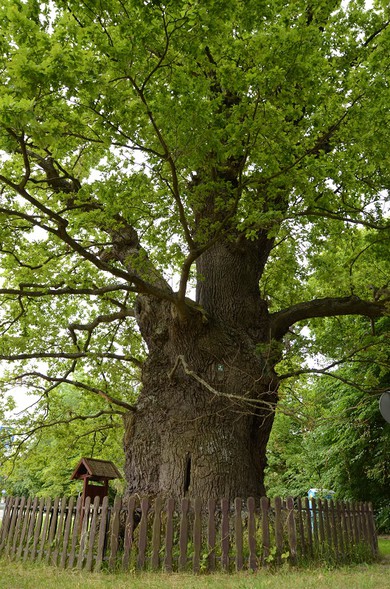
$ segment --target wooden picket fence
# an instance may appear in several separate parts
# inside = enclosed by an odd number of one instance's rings
[[[153,502],[146,498],[132,497],[125,501],[117,496],[111,508],[106,497],[101,504],[98,496],[92,503],[88,497],[84,506],[73,498],[40,499],[9,497],[6,502],[0,534],[0,556],[27,561],[40,561],[65,568],[74,568],[88,570],[152,570],[205,572],[242,570],[276,566],[288,562],[293,565],[315,559],[330,559],[334,562],[349,562],[360,556],[376,558],[378,549],[374,518],[371,504],[314,500],[274,499],[262,498],[258,505],[252,497],[245,501],[237,498],[231,504],[226,498],[219,501],[211,500],[205,505],[198,499],[190,500],[186,498],[179,503],[157,497]]]

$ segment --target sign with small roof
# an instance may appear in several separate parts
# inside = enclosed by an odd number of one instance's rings
[[[122,477],[116,466],[110,461],[84,457],[80,459],[80,460],[71,477],[71,480],[76,480],[80,479],[84,481],[82,497],[82,504],[84,505],[86,497],[90,497],[92,502],[97,495],[102,499],[108,495],[108,482],[111,480]]]

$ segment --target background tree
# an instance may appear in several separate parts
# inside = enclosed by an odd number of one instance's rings
[[[0,145],[3,155],[0,213],[3,278],[1,358],[8,362],[2,389],[22,383],[48,400],[58,385],[66,385],[104,399],[124,414],[127,492],[208,497],[262,495],[266,449],[278,396],[279,377],[275,368],[294,334],[288,332],[294,324],[317,317],[364,316],[370,326],[385,313],[387,296],[383,275],[375,273],[374,294],[369,285],[332,278],[316,270],[321,253],[340,242],[360,240],[353,227],[364,226],[383,235],[388,230],[383,205],[389,184],[388,114],[389,76],[385,58],[389,48],[389,9],[381,0],[368,12],[353,0],[345,10],[335,0],[260,3],[256,1],[169,2],[131,0],[27,2],[5,2],[1,10],[3,86],[0,103]]]
[[[389,531],[389,480],[390,433],[388,425],[379,412],[376,390],[390,387],[389,377],[388,336],[383,339],[381,349],[377,343],[370,347],[366,345],[363,354],[360,340],[360,351],[353,359],[335,367],[330,375],[321,378],[310,376],[301,377],[282,388],[280,406],[275,421],[268,448],[268,461],[266,485],[270,495],[290,495],[305,496],[310,488],[323,488],[335,490],[337,497],[345,500],[372,501],[377,514],[377,524],[384,533]],[[377,327],[388,331],[388,318]],[[334,328],[329,330],[336,336]],[[337,326],[338,335],[342,329]]]
[[[297,376],[285,379],[280,392],[280,402],[268,449],[268,465],[266,483],[270,494],[306,495],[310,487],[333,489],[340,499],[362,501],[372,501],[377,513],[377,522],[383,531],[389,531],[389,489],[390,487],[388,460],[390,453],[390,429],[378,410],[378,392],[390,389],[389,334],[389,317],[384,317],[371,326],[366,321],[343,317],[336,322],[324,319],[311,322],[310,330],[302,330],[290,348],[279,368],[290,374],[296,370]],[[326,281],[331,282],[335,266],[338,266],[337,279],[349,281],[354,276],[354,285],[371,283],[375,273],[385,277],[390,275],[387,238],[365,231],[359,231],[359,239],[354,242],[355,250],[340,239],[335,250],[331,248],[322,255],[323,263],[318,263],[318,273],[326,273]],[[306,354],[306,368],[301,366]],[[307,366],[307,356],[311,357],[311,363]]]
[[[109,406],[102,408],[99,400],[63,385],[51,393],[49,403],[39,399],[29,410],[8,418],[7,434],[13,436],[13,442],[5,447],[0,463],[0,472],[3,477],[3,487],[8,494],[16,495],[53,497],[76,494],[82,490],[82,482],[69,480],[71,475],[82,456],[111,460],[122,467],[123,461],[122,432],[123,428],[120,413],[115,408]],[[118,479],[111,482],[110,486],[117,491],[123,491],[123,481]]]

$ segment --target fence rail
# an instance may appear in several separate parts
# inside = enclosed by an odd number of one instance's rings
[[[117,495],[113,506],[109,506],[107,497],[101,502],[97,496],[92,504],[88,497],[84,506],[73,498],[44,499],[19,497],[9,497],[6,502],[0,533],[0,556],[27,561],[40,561],[65,568],[92,570],[141,570],[147,568],[154,570],[206,572],[250,569],[254,570],[287,562],[294,565],[301,561],[327,557],[336,562],[347,562],[362,554],[376,557],[378,549],[372,506],[367,503],[341,502],[288,498],[284,501],[279,496],[272,501],[264,497],[257,503],[252,497],[245,501],[238,498],[231,502],[224,498],[220,502],[210,499],[206,505],[198,499],[191,500],[187,498],[178,503],[171,499],[164,500],[158,496],[154,501],[132,497],[124,501]]]

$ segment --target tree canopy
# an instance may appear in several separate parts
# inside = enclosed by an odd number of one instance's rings
[[[41,396],[40,407],[50,406],[52,392],[62,385],[99,397],[133,421],[126,430],[136,437],[149,425],[139,422],[159,405],[161,425],[167,399],[185,408],[183,391],[189,380],[215,400],[220,394],[227,402],[242,396],[263,403],[243,445],[265,447],[272,422],[263,413],[276,405],[278,377],[274,369],[294,340],[298,346],[302,322],[322,317],[363,316],[372,334],[389,301],[388,265],[383,259],[372,265],[371,249],[388,248],[389,135],[389,89],[390,12],[386,1],[376,0],[368,10],[360,0],[344,3],[333,0],[284,2],[216,0],[207,3],[151,0],[4,1],[0,10],[2,87],[0,95],[0,119],[1,331],[0,357],[5,363],[1,379],[3,394],[19,384]],[[348,354],[347,336],[328,342],[341,358]],[[150,468],[149,486],[175,477]],[[186,422],[200,417],[195,388],[191,407]],[[160,434],[150,454],[162,460],[164,442]],[[181,452],[181,464],[187,464],[193,438]],[[252,433],[266,422],[267,430],[260,440]],[[265,464],[256,466],[259,479]]]

